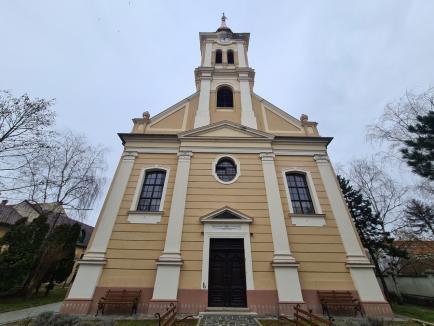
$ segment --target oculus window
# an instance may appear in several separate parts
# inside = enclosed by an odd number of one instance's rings
[[[234,161],[234,160],[228,157],[224,157],[224,158],[219,159],[215,167],[215,172],[217,176],[221,181],[225,182],[229,182],[233,180],[234,180],[237,175],[237,166]]]

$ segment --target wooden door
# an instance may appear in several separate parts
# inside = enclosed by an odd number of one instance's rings
[[[221,239],[210,239],[210,243],[208,293],[208,305],[211,307],[246,307],[246,290],[245,267],[244,243],[243,239]]]

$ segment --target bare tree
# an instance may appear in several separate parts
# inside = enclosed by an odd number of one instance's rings
[[[350,162],[348,177],[355,186],[361,191],[365,198],[371,202],[374,214],[378,214],[383,223],[384,231],[393,231],[401,224],[402,214],[406,200],[406,195],[408,188],[401,185],[388,175],[380,164],[374,160],[362,159]]]
[[[0,91],[0,192],[18,190],[21,186],[16,184],[16,172],[24,166],[47,145],[47,138],[50,134],[50,127],[54,122],[54,113],[50,108],[54,100],[32,99],[26,94],[17,98],[13,97],[9,91]]]
[[[413,133],[409,132],[408,127],[417,123],[417,115],[425,115],[430,111],[434,110],[434,88],[430,88],[425,92],[418,94],[407,92],[405,96],[398,101],[393,103],[389,103],[385,108],[383,113],[375,123],[368,126],[367,135],[370,140],[387,143],[389,150],[396,153],[396,151],[404,145],[406,140],[414,140],[415,136]]]
[[[48,203],[52,202],[61,203],[65,209],[71,210],[78,214],[78,217],[83,218],[94,203],[100,192],[105,180],[103,174],[105,168],[104,149],[99,147],[88,144],[86,138],[82,136],[77,136],[70,132],[60,134],[56,134],[50,146],[41,151],[37,158],[28,161],[25,167],[21,172],[21,181],[23,185],[27,185],[28,198],[35,203]]]

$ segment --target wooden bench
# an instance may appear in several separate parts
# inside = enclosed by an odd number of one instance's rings
[[[310,308],[308,311],[300,308],[300,303],[294,309],[294,319],[291,319],[283,315],[279,315],[279,325],[283,325],[287,324],[294,325],[301,325],[305,326],[309,325],[314,326],[333,326],[333,319],[329,317],[329,321],[313,314]]]
[[[96,317],[100,310],[103,315],[107,305],[131,305],[131,314],[137,313],[137,308],[139,300],[141,294],[141,290],[112,290],[108,289],[104,297],[101,297],[98,303],[98,309],[97,307]]]
[[[165,326],[182,325],[184,321],[191,319],[194,319],[193,316],[188,316],[181,319],[176,319],[177,311],[177,306],[172,303],[170,303],[169,307],[166,308],[166,313],[165,311],[162,315],[159,313],[155,313],[154,315],[158,320],[158,325],[161,326]]]
[[[353,311],[356,317],[358,311],[363,317],[363,314],[359,300],[354,298],[350,291],[317,291],[320,302],[322,306],[323,314],[331,317],[331,310],[336,312],[348,311],[348,310]]]

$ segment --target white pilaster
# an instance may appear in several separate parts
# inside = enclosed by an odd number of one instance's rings
[[[317,163],[319,170],[329,201],[340,234],[343,242],[347,257],[347,266],[350,270],[354,284],[362,301],[371,301],[385,302],[384,297],[375,276],[373,268],[366,256],[357,236],[356,231],[351,221],[351,217],[341,191],[335,174],[327,155],[315,155],[314,158]]]
[[[174,187],[166,236],[164,252],[160,257],[157,263],[157,272],[153,295],[153,300],[176,300],[177,297],[180,269],[182,262],[180,250],[182,234],[185,205],[190,165],[190,161],[192,154],[191,152],[180,152],[179,155]]]
[[[82,260],[79,261],[79,269],[71,289],[68,295],[68,299],[91,299],[101,274],[103,266],[106,262],[105,254],[116,219],[130,175],[132,170],[137,153],[133,152],[124,152],[112,182],[99,217],[92,242]]]
[[[246,59],[244,46],[243,42],[238,42],[237,45],[238,59],[239,67],[247,67],[246,63]]]
[[[240,73],[239,76],[240,87],[241,105],[241,124],[248,127],[252,128],[257,129],[257,123],[256,118],[253,111],[251,96],[250,83],[250,79],[247,73]]]
[[[204,61],[203,66],[208,67],[210,67],[211,66],[212,44],[211,42],[207,42],[205,45],[205,50]]]
[[[288,239],[287,232],[278,184],[277,176],[274,163],[274,153],[262,153],[260,155],[262,162],[267,200],[271,227],[274,250],[274,254],[272,263],[274,268],[277,289],[280,302],[303,302],[298,272],[298,266],[291,254]]]
[[[211,80],[212,78],[210,72],[209,75],[203,76],[201,78],[200,94],[199,95],[198,109],[197,110],[194,124],[194,128],[196,128],[210,124],[210,115],[209,110],[210,98]]]

